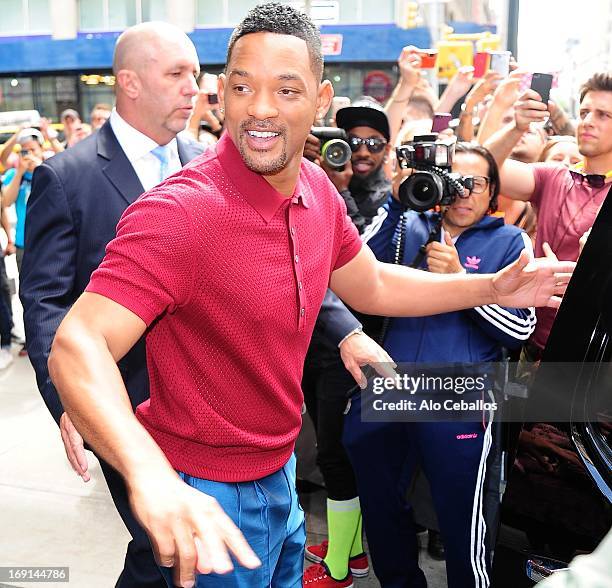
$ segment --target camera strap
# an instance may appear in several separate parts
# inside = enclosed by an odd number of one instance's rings
[[[435,213],[434,222],[429,232],[427,240],[419,249],[415,257],[409,266],[410,268],[418,269],[425,258],[427,245],[437,240],[442,226],[443,216],[443,212]],[[406,217],[407,209],[402,212],[399,218],[397,228],[398,239],[397,240],[393,264],[401,266],[405,248],[405,243]],[[384,342],[393,317],[384,317],[378,340],[379,345],[384,346]],[[421,213],[421,218],[425,217],[424,213]]]
[[[424,244],[420,246],[418,251],[410,266],[412,268],[418,269],[421,265],[426,255],[426,249],[430,242],[438,241],[441,230],[443,218],[443,213],[439,211],[436,215],[433,225]]]

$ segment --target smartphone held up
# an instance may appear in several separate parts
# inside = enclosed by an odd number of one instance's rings
[[[553,75],[546,73],[539,73],[537,72],[532,75],[531,84],[530,88],[538,93],[542,101],[547,104],[550,99],[550,92],[553,82]]]

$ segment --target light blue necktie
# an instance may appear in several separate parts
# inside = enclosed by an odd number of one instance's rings
[[[162,146],[158,146],[150,151],[159,160],[160,164],[160,181],[164,180],[168,175],[168,167],[170,155],[170,148],[167,144]]]

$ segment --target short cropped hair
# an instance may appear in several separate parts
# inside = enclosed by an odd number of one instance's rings
[[[590,77],[582,86],[580,92],[580,102],[582,102],[587,93],[591,91],[597,91],[612,92],[612,72],[608,71],[609,72],[599,72]]]
[[[310,57],[312,70],[319,81],[323,77],[323,61],[320,32],[307,15],[288,5],[278,3],[278,1],[259,5],[250,10],[242,21],[234,30],[229,41],[226,58],[226,64],[228,64],[235,44],[242,37],[248,34],[262,32],[268,32],[277,34],[294,36],[305,41]]]

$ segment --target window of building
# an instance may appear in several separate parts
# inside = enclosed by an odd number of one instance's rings
[[[49,0],[4,0],[1,2],[2,10],[2,16],[0,19],[0,35],[4,35],[8,36],[12,35],[35,34],[51,34],[51,24]]]
[[[166,4],[166,0],[140,0],[141,8],[140,22],[165,20],[167,17]]]
[[[375,3],[370,0],[310,0],[310,15],[317,24],[341,24],[382,23],[393,22],[395,17],[395,0],[383,0]],[[207,27],[233,27],[244,18],[248,10],[261,3],[255,0],[196,0],[196,26]],[[306,2],[298,0],[282,2],[303,10]]]
[[[135,24],[139,21],[137,19],[136,4],[131,0],[108,0],[108,28],[112,30],[121,30]]]
[[[386,63],[371,63],[367,64],[327,64],[324,69],[323,78],[331,81],[334,87],[334,93],[338,96],[346,96],[353,100],[363,95],[369,95],[383,103],[388,99],[396,83],[397,77],[394,67]]]
[[[167,20],[166,0],[79,0],[78,4],[79,10],[79,28],[83,31],[119,31],[138,23],[156,20]]]
[[[197,26],[220,26],[227,22],[227,16],[228,4],[227,0],[198,0],[196,8],[196,20]]]
[[[18,77],[14,78],[4,78],[0,79],[0,91],[3,99],[2,106],[4,111],[25,110],[35,109],[32,90],[32,78]]]

